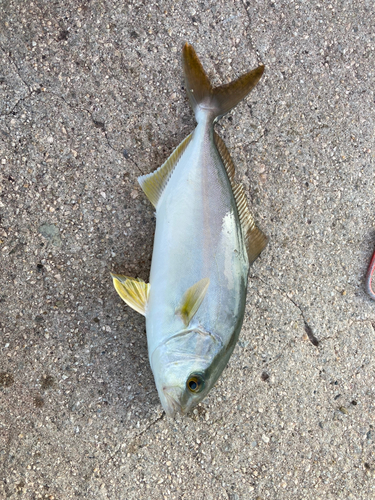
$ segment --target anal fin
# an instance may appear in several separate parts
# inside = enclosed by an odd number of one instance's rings
[[[241,226],[249,261],[251,265],[260,254],[267,244],[268,240],[267,236],[257,227],[253,216],[249,210],[245,193],[242,184],[238,184],[233,187],[233,192],[236,202]]]
[[[150,201],[154,206],[156,208],[158,202],[169,180],[173,171],[186,148],[192,138],[192,134],[190,134],[179,144],[164,164],[155,171],[145,175],[138,177],[138,181],[142,189]]]
[[[231,185],[237,208],[244,240],[247,251],[249,262],[251,264],[255,261],[267,244],[268,240],[267,236],[256,226],[254,218],[249,209],[245,193],[242,184],[235,184],[235,169],[233,161],[224,142],[215,131],[214,136],[215,143],[227,173]]]
[[[190,322],[200,307],[205,296],[210,282],[209,278],[204,278],[193,285],[185,292],[183,296],[179,307],[176,312],[180,315],[183,320],[185,325],[188,326]]]
[[[125,302],[126,304],[144,316],[146,315],[146,307],[148,299],[150,285],[147,283],[140,279],[135,279],[122,275],[111,273],[113,280],[114,287],[120,296]]]

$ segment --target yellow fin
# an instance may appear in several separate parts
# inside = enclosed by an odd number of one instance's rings
[[[249,263],[252,264],[260,254],[267,244],[268,240],[267,236],[255,225],[255,221],[253,216],[249,211],[246,198],[242,184],[237,184],[233,190],[234,195],[236,202],[240,220],[241,226],[249,260]]]
[[[234,182],[235,172],[235,167],[232,159],[228,151],[224,142],[218,134],[214,131],[214,138],[216,146],[221,157],[232,187],[236,184]]]
[[[257,84],[264,72],[264,66],[258,66],[256,69],[252,70],[236,79],[236,80],[213,89],[213,97],[215,101],[219,112],[219,116],[222,116],[228,112],[240,102]]]
[[[235,106],[253,89],[260,79],[264,71],[264,65],[257,68],[244,74],[234,81],[217,87],[213,88],[207,75],[193,47],[187,43],[183,46],[182,57],[187,93],[192,107],[196,115],[197,121],[199,121],[199,114],[198,112],[200,108],[210,112],[213,118],[217,119],[218,117],[222,116]]]
[[[144,316],[146,315],[146,307],[149,293],[150,285],[139,278],[137,279],[130,278],[126,276],[111,273],[113,280],[114,287],[120,296],[126,303],[129,306]]]
[[[142,189],[155,208],[169,180],[174,169],[186,148],[190,141],[193,134],[190,134],[180,143],[167,160],[166,162],[155,171],[145,175],[138,177],[138,181]]]
[[[215,132],[214,135],[215,143],[222,160],[230,181],[237,208],[241,226],[250,265],[258,257],[267,244],[268,240],[267,236],[257,227],[253,216],[249,210],[247,201],[243,187],[241,184],[236,184],[234,180],[235,173],[235,169],[233,161],[229,153],[223,140]]]
[[[208,288],[210,282],[209,278],[204,278],[196,283],[187,290],[182,297],[181,304],[177,312],[181,316],[183,320],[185,325],[188,326],[190,322],[198,310],[204,298]]]

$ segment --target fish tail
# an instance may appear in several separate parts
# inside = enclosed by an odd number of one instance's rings
[[[264,70],[264,65],[257,68],[244,74],[234,81],[224,85],[213,88],[193,47],[186,43],[183,49],[183,55],[182,55],[187,93],[198,123],[202,115],[208,114],[215,120],[224,115],[234,107],[253,89],[260,79]]]

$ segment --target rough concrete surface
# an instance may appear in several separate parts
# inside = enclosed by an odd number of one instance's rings
[[[373,0],[319,2],[268,0],[199,2],[87,0],[45,1],[2,0],[0,4],[0,461],[0,499],[205,499],[220,500],[375,499],[374,412],[375,303],[364,292],[364,275],[374,247],[374,89],[375,85]],[[162,412],[148,363],[144,318],[122,303],[112,285],[109,270],[148,279],[155,223],[153,208],[137,185],[137,176],[154,170],[195,126],[183,87],[180,53],[184,41],[192,42],[215,84],[224,83],[263,62],[267,72],[251,95],[216,126],[231,152],[259,225],[270,237],[269,246],[251,269],[243,332],[226,371],[205,401],[190,415],[170,421]]]

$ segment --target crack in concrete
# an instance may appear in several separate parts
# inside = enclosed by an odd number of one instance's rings
[[[95,127],[101,129],[108,145],[112,150],[118,154],[123,158],[130,160],[136,167],[143,176],[144,174],[134,159],[130,157],[130,155],[125,156],[122,151],[117,150],[111,143],[108,136],[108,132],[105,127],[105,122],[101,122],[95,119],[92,112],[85,108],[79,107],[81,106],[76,106],[70,103],[62,96],[50,91],[46,91],[44,92],[53,95],[57,98],[62,100],[70,109],[74,110],[78,110],[82,112],[86,112],[90,117]]]
[[[135,160],[128,154],[125,156],[122,151],[115,148],[111,143],[109,139],[107,130],[105,128],[105,123],[99,121],[94,118],[92,112],[82,107],[73,105],[66,100],[63,96],[59,95],[54,92],[46,90],[37,89],[35,90],[30,90],[29,94],[19,99],[13,106],[10,110],[5,113],[1,113],[0,117],[10,116],[19,104],[25,101],[34,95],[38,95],[42,93],[52,95],[57,98],[62,100],[69,108],[75,111],[79,111],[87,113],[90,117],[95,127],[101,129],[103,133],[106,140],[108,146],[116,153],[126,160],[128,160],[137,168],[141,175],[144,175],[144,173],[140,168]]]
[[[353,324],[358,323],[368,323],[375,333],[375,319],[352,320],[346,328],[337,332],[333,335],[327,337],[323,337],[319,341],[315,336],[312,329],[306,320],[304,313],[302,309],[299,304],[294,301],[283,288],[279,284],[279,289],[284,296],[298,309],[304,322],[304,328],[307,335],[311,343],[317,348],[321,342],[334,338],[339,335],[346,332]],[[281,357],[283,352],[288,345],[292,342],[290,340],[284,347],[279,355],[271,361],[265,366],[267,366],[277,360]],[[270,286],[267,282],[258,276],[254,275],[252,276],[257,279],[263,283],[267,286]]]
[[[13,113],[14,109],[17,107],[19,103],[24,101],[26,100],[32,95],[38,91],[29,86],[28,83],[22,78],[20,70],[15,62],[7,52],[1,45],[0,49],[8,60],[11,65],[16,69],[16,73],[24,85],[28,90],[29,93],[23,97],[19,99],[9,111],[0,115],[0,117],[7,116],[8,116]]]
[[[252,37],[250,33],[249,36],[248,34],[250,44],[252,48],[256,54],[257,59],[258,63],[259,64],[263,65],[263,63],[258,49],[257,49]],[[251,18],[249,13],[247,7],[245,0],[242,0],[242,3],[245,9],[245,11],[249,21],[249,27],[251,24]]]
[[[133,158],[129,157],[129,159],[136,167],[142,175],[145,175],[144,171],[143,173],[142,171],[135,160]]]
[[[20,103],[25,101],[31,97],[32,95],[40,93],[40,91],[36,90],[31,90],[30,93],[19,99],[10,110],[6,112],[1,114],[0,117],[3,117],[11,115],[14,111],[15,109]]]
[[[312,329],[304,319],[304,323],[305,331],[308,337],[312,344],[316,347],[318,347],[319,343],[318,339],[317,339],[313,333]]]
[[[119,154],[122,158],[129,159],[136,167],[143,176],[144,174],[137,164],[134,159],[129,156],[126,158],[123,153],[115,148],[111,143],[108,136],[108,133],[105,127],[105,122],[101,122],[95,119],[92,112],[84,108],[79,107],[81,106],[76,106],[70,103],[62,96],[50,91],[46,91],[45,93],[48,93],[64,101],[64,102],[70,109],[74,110],[78,110],[82,112],[86,112],[90,117],[95,127],[101,129],[108,145],[115,153]]]
[[[11,64],[16,68],[16,72],[18,76],[23,83],[27,88],[29,92],[29,93],[33,91],[31,85],[30,87],[26,81],[25,81],[21,75],[21,74],[20,70],[15,62],[6,50],[1,46],[0,45],[0,50],[2,50],[2,51]]]
[[[284,296],[298,309],[302,318],[304,322],[304,328],[307,335],[311,343],[316,347],[318,347],[319,343],[319,341],[315,336],[312,329],[308,323],[306,319],[303,311],[299,304],[295,302],[283,288],[279,285],[279,289]],[[267,282],[258,276],[254,275],[254,277],[263,283],[267,286],[269,286]]]
[[[263,126],[264,130],[258,138],[254,140],[249,143],[251,145],[259,142],[265,135],[267,130],[267,126],[271,120],[272,119],[273,119],[276,114],[277,107],[278,101],[275,104],[274,110],[273,111],[269,118]],[[252,49],[255,53],[257,58],[258,65],[264,65],[259,51],[256,46],[250,33],[248,35],[250,45]],[[249,21],[249,27],[251,24],[251,18],[247,8],[246,1],[242,0],[242,3]]]
[[[78,105],[74,105],[72,104],[68,101],[63,96],[51,91],[46,90],[44,93],[52,95],[59,99],[60,99],[71,109],[75,111],[80,111],[89,115],[93,123],[96,128],[100,128],[102,130],[107,141],[108,146],[114,151],[120,155],[120,151],[119,151],[111,145],[107,135],[107,132],[105,128],[105,123],[95,119],[93,116],[93,112],[85,108],[81,107]]]
[[[268,367],[280,359],[283,355],[287,348],[288,348],[292,345],[293,341],[293,339],[291,339],[282,347],[280,352],[276,357],[265,363],[264,364],[263,366],[266,368]]]
[[[160,415],[147,426],[142,431],[137,434],[136,438],[138,438],[144,434],[158,422],[162,420],[163,420],[166,415],[164,411],[162,411],[161,415]]]
[[[163,419],[164,419],[165,415],[166,415],[164,411],[162,411],[161,415],[159,415],[156,419],[151,422],[141,431],[133,437],[130,439],[133,441],[138,439],[139,438],[155,425],[155,424]],[[120,451],[124,444],[122,443],[108,458],[104,463],[108,463],[113,460]]]
[[[52,95],[64,101],[67,106],[74,110],[79,110],[88,113],[91,119],[95,126],[101,128],[104,134],[106,141],[108,145],[112,150],[126,159],[129,159],[142,175],[145,175],[140,168],[135,160],[129,156],[127,157],[123,155],[121,151],[117,150],[111,143],[109,139],[107,130],[105,128],[105,123],[100,122],[94,119],[92,112],[86,109],[79,106],[75,106],[69,103],[64,97],[57,94],[51,91],[47,90],[43,93]],[[13,59],[1,45],[0,49],[8,60],[14,67],[18,76],[29,92],[28,94],[18,100],[9,111],[0,115],[0,117],[7,116],[11,115],[18,105],[23,102],[30,98],[32,95],[41,93],[43,91],[40,89],[34,89],[24,80],[22,76],[19,68],[16,63]]]

